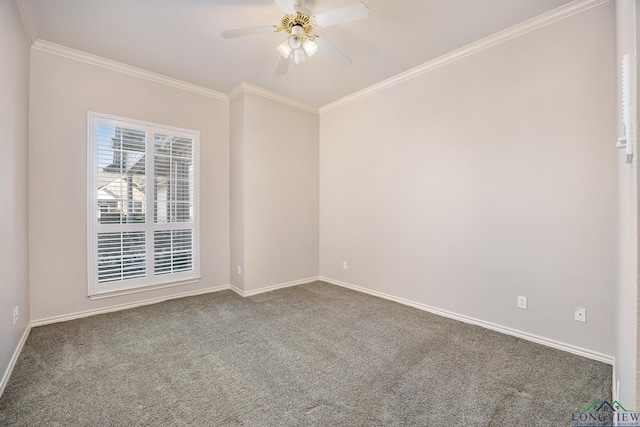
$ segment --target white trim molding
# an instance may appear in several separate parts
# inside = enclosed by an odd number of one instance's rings
[[[567,4],[482,39],[477,41],[413,68],[335,101],[320,107],[319,112],[322,114],[345,105],[356,101],[383,90],[412,79],[433,70],[508,41],[543,27],[554,23],[608,2],[610,0],[576,0]]]
[[[312,277],[304,279],[265,287],[248,291],[244,291],[232,285],[229,288],[239,295],[243,297],[248,297],[260,294],[294,286],[311,283],[322,279],[318,277]]]
[[[228,101],[228,96],[221,92],[216,91],[200,86],[129,65],[91,54],[39,39],[33,46],[34,49],[64,57],[132,76],[144,79],[172,87],[224,101]]]
[[[153,291],[155,290],[200,283],[201,277],[198,277],[191,279],[165,284],[152,286],[148,286],[139,288],[134,288],[127,290],[121,291],[117,291],[101,294],[89,295],[90,300],[97,300],[125,295]]]
[[[221,285],[223,286],[212,287],[160,297],[152,298],[135,302],[115,305],[103,308],[82,311],[59,316],[55,316],[36,320],[32,320],[31,325],[33,327],[56,323],[66,321],[102,314],[119,311],[142,306],[154,304],[170,300],[199,295],[217,292],[230,289],[230,285]]]
[[[277,93],[245,82],[241,82],[229,92],[228,96],[230,101],[231,101],[244,92],[253,94],[300,109],[316,114],[319,114],[319,109],[297,100]]]
[[[614,357],[609,355],[604,354],[572,345],[507,327],[482,320],[437,308],[413,301],[343,282],[324,277],[320,277],[318,280],[328,283],[392,301],[437,315],[481,327],[536,343],[584,357],[611,365],[614,365]]]
[[[37,27],[34,20],[31,5],[29,0],[16,0],[19,11],[22,19],[23,25],[31,46],[35,44],[38,39],[38,34]]]
[[[8,383],[13,370],[31,330],[31,324],[28,324],[22,336],[18,345],[13,354],[9,364],[4,374],[0,383],[0,395],[1,397]]]
[[[154,304],[170,300],[222,291],[227,290],[231,290],[243,297],[247,297],[285,288],[314,282],[322,279],[316,276],[308,278],[265,287],[248,291],[244,291],[232,285],[224,285],[180,293],[167,296],[152,298],[135,302],[115,305],[103,308],[88,310],[57,316],[39,319],[31,321],[30,327],[34,327],[82,318],[102,314],[124,310],[142,306]]]

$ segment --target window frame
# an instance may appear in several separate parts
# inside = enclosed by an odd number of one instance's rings
[[[200,217],[199,213],[200,165],[199,159],[200,141],[200,133],[197,131],[121,117],[89,111],[87,117],[87,237],[88,295],[91,299],[95,299],[168,287],[196,283],[200,281]],[[155,205],[153,197],[146,198],[145,223],[108,224],[100,223],[98,217],[100,206],[98,194],[98,148],[97,131],[99,123],[124,127],[134,130],[141,130],[145,132],[145,170],[146,194],[153,193],[155,182],[155,135],[159,134],[192,139],[193,173],[193,216],[191,222],[176,222],[158,223],[154,221],[154,213]],[[98,283],[98,233],[141,231],[145,231],[146,259],[145,263],[146,273],[143,278],[130,279]],[[192,269],[188,271],[158,275],[154,274],[154,232],[165,230],[183,230],[192,228]]]

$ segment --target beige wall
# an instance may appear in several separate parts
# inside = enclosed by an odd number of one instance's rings
[[[616,260],[615,351],[614,390],[619,390],[619,395],[615,397],[624,404],[629,405],[636,400],[636,386],[634,380],[636,376],[637,309],[638,263],[637,241],[638,237],[637,218],[637,153],[634,157],[632,164],[626,164],[626,150],[618,150],[616,173],[616,196],[617,208],[616,215],[617,237]],[[621,68],[620,64],[625,53],[631,53],[635,62],[635,0],[617,0],[615,4],[616,22],[616,31],[617,95],[617,137],[625,134],[622,118],[621,79]]]
[[[28,102],[29,98],[29,45],[15,1],[1,1],[0,6],[0,213],[2,220],[0,224],[0,382],[1,393],[12,356],[16,350],[29,322],[28,232],[27,215],[28,202],[27,193]],[[20,320],[15,326],[12,321],[12,313],[15,306],[19,306]]]
[[[608,3],[432,71],[320,115],[320,275],[329,278],[611,356],[614,351],[613,331],[615,186],[614,181],[615,91],[613,5]],[[587,307],[588,323],[573,321],[575,306]],[[518,294],[529,297],[528,310],[515,308]],[[348,271],[342,268],[343,261],[348,261]]]
[[[228,102],[171,87],[47,53],[34,49],[31,56],[31,89],[29,167],[29,204],[31,297],[32,320],[37,320],[201,289],[229,284],[229,191]],[[92,111],[200,131],[200,212],[201,282],[195,284],[93,301],[87,297],[87,111]]]
[[[232,114],[242,114],[242,118],[232,117],[231,121],[232,145],[232,192],[242,192],[232,195],[232,207],[238,207],[232,217],[232,254],[237,263],[232,266],[232,276],[237,276],[237,265],[243,263],[243,279],[231,279],[244,284],[242,290],[249,292],[265,287],[318,277],[318,216],[319,208],[318,167],[318,137],[319,115],[251,93],[245,92],[232,101]],[[234,221],[241,221],[242,225],[234,226]]]

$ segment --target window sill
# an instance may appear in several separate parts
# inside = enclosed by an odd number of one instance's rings
[[[192,278],[174,282],[164,284],[147,286],[142,287],[133,289],[121,290],[89,295],[90,300],[97,300],[114,297],[138,293],[151,291],[168,288],[192,284],[199,283],[202,277],[195,277]]]

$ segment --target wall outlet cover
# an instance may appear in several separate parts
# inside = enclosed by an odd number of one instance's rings
[[[584,322],[586,322],[586,310],[585,308],[577,307],[575,308],[574,319],[575,321]]]
[[[521,309],[527,309],[527,297],[523,296],[518,296],[517,303],[517,307]]]

